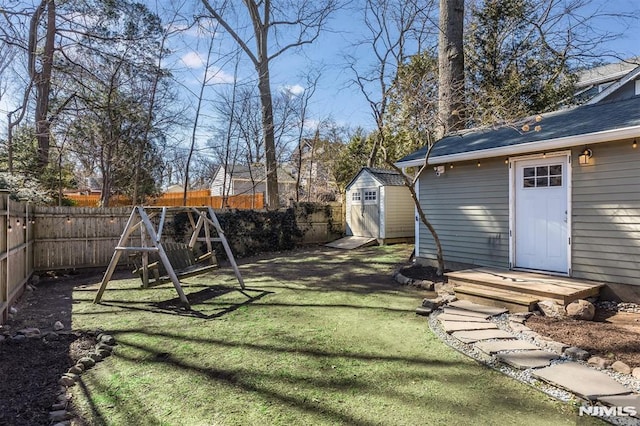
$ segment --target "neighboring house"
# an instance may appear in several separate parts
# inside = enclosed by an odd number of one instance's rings
[[[299,197],[300,201],[309,201],[313,202],[324,201],[335,201],[338,197],[340,192],[333,175],[331,167],[333,164],[337,153],[342,145],[338,142],[332,142],[317,138],[304,138],[292,153],[290,163],[293,167],[293,173],[294,178],[299,175]]]
[[[260,164],[255,164],[251,166],[235,164],[237,165],[221,166],[216,170],[211,187],[211,195],[215,196],[265,193],[266,189],[266,174],[264,165]],[[289,166],[280,166],[277,171],[278,181],[278,189],[281,199],[287,200],[291,193],[295,193],[295,178],[292,177],[292,172]]]
[[[385,243],[412,240],[415,228],[414,215],[415,207],[408,188],[404,184],[402,176],[395,171],[363,167],[346,187],[346,213],[347,235],[352,236],[376,238],[380,243]]]
[[[623,300],[640,301],[640,118],[640,87],[637,75],[609,92],[599,102],[540,115],[542,120],[531,119],[509,126],[460,132],[443,138],[433,147],[426,167],[419,178],[417,191],[422,206],[439,235],[448,269],[460,269],[477,266],[529,270],[608,283],[606,287]],[[416,255],[421,263],[434,263],[435,254],[432,236],[421,224],[416,235]],[[402,158],[396,165],[404,168],[423,165],[427,147]],[[444,173],[433,173],[438,165]]]

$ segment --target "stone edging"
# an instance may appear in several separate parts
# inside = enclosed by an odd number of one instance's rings
[[[414,279],[407,277],[400,272],[400,269],[395,269],[391,277],[399,284],[413,287],[420,288],[431,291],[435,290],[434,289],[434,282],[426,280]]]
[[[572,347],[552,340],[535,332],[523,324],[531,313],[521,314],[502,314],[502,318],[494,317],[499,328],[513,333],[516,338],[533,342],[542,348],[562,356],[551,362],[552,365],[565,362],[569,360],[587,364],[606,374],[623,385],[629,387],[633,390],[640,389],[640,378],[610,368],[604,367],[593,362],[588,352],[576,347]],[[463,343],[447,333],[443,330],[437,318],[439,314],[444,312],[440,309],[435,309],[428,317],[428,322],[431,330],[438,338],[450,347],[462,354],[471,358],[494,370],[513,378],[560,401],[578,406],[582,400],[570,392],[534,378],[531,374],[532,369],[520,370],[498,361],[495,357],[481,353],[471,345]],[[636,418],[628,420],[623,417],[606,418],[600,417],[600,419],[616,425],[626,426],[635,423]]]
[[[49,419],[53,424],[53,426],[67,426],[71,424],[70,421],[75,417],[74,413],[68,410],[71,397],[67,388],[74,386],[80,379],[81,374],[94,366],[99,362],[111,355],[114,349],[117,344],[113,336],[97,330],[89,334],[95,334],[97,342],[92,352],[78,360],[76,364],[68,369],[66,373],[62,374],[58,382],[60,385],[60,390],[57,397],[58,402],[53,404],[49,415]]]

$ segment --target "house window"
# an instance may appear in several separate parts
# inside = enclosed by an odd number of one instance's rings
[[[354,190],[351,194],[351,197],[352,201],[356,201],[357,202],[361,201],[361,194],[359,190],[355,191]]]
[[[364,200],[367,201],[376,201],[377,199],[377,191],[373,190],[375,191],[364,191]]]
[[[562,164],[558,164],[556,165],[552,165],[532,167],[525,167],[523,170],[523,188],[555,187],[562,186]]]

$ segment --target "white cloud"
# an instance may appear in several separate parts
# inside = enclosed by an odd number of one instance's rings
[[[294,84],[296,85],[286,85],[282,87],[282,91],[291,95],[295,96],[299,96],[303,94],[305,90],[305,88],[298,84]]]
[[[189,68],[195,69],[196,68],[201,68],[204,66],[204,62],[202,58],[198,52],[193,51],[186,54],[181,57],[181,61]]]
[[[208,69],[206,79],[208,84],[230,84],[234,82],[234,76],[217,67],[212,67]]]

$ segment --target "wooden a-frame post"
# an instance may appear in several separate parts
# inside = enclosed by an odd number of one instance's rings
[[[156,252],[177,292],[181,301],[185,308],[189,309],[190,305],[174,269],[169,260],[161,241],[162,234],[167,212],[167,207],[162,207],[160,222],[157,233],[149,216],[143,206],[138,206],[133,209],[103,278],[99,289],[94,299],[94,303],[99,303],[116,267],[122,252],[142,252],[142,264],[143,283],[148,284],[148,252]],[[205,211],[201,211],[194,207],[172,209],[178,212],[188,212],[191,225],[194,229],[188,247],[193,248],[198,240],[203,240],[198,236],[204,225],[205,232],[205,240],[210,254],[212,251],[211,241],[221,242],[234,271],[236,277],[243,290],[245,285],[228,242],[212,208],[208,207]],[[127,244],[131,236],[139,228],[141,232],[141,246],[131,246]],[[209,226],[213,226],[217,233],[218,237],[211,237]],[[195,225],[191,213],[196,213],[199,217]],[[140,221],[135,222],[138,216]],[[156,215],[152,213],[151,217]]]

